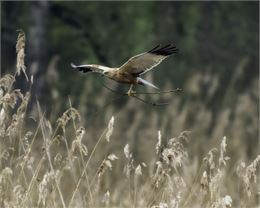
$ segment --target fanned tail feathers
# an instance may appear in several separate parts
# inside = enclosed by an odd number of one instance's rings
[[[154,85],[146,80],[143,79],[139,77],[137,78],[138,84],[149,86],[152,87],[156,89],[160,89]]]

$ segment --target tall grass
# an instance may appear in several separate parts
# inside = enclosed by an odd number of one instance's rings
[[[189,147],[194,144],[189,132],[184,131],[177,136],[164,139],[164,135],[159,130],[157,144],[153,147],[149,144],[150,151],[154,153],[149,161],[144,162],[139,160],[133,152],[132,146],[126,143],[124,148],[114,150],[104,151],[107,145],[117,146],[113,138],[117,129],[117,125],[120,121],[117,115],[109,119],[107,126],[95,141],[94,145],[89,145],[89,137],[78,110],[74,108],[69,100],[69,108],[58,118],[56,123],[51,123],[46,116],[39,103],[34,103],[37,108],[38,115],[34,120],[36,124],[34,129],[27,125],[27,121],[31,119],[27,109],[30,98],[30,91],[23,93],[18,89],[14,89],[14,83],[21,69],[25,75],[24,57],[25,37],[24,33],[19,33],[17,44],[17,72],[14,76],[7,74],[0,79],[0,162],[0,207],[151,207],[155,208],[182,207],[210,207],[214,208],[231,207],[257,207],[259,196],[257,189],[258,182],[257,172],[260,161],[260,155],[256,156],[255,160],[249,162],[233,161],[232,155],[227,155],[229,138],[222,137],[215,148],[210,149],[203,159],[197,162],[190,157]],[[27,83],[33,87],[33,77]],[[231,161],[234,166],[228,166]]]

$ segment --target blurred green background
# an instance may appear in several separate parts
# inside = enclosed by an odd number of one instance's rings
[[[258,152],[259,120],[259,2],[111,2],[74,2],[50,1],[29,2],[1,2],[1,76],[8,73],[15,74],[15,48],[17,33],[17,29],[23,29],[26,34],[26,63],[28,74],[34,76],[33,96],[38,98],[42,106],[47,112],[49,119],[54,122],[69,106],[68,96],[72,101],[72,105],[78,109],[82,116],[82,121],[86,127],[90,140],[95,140],[109,120],[111,116],[115,116],[115,129],[111,149],[121,149],[127,142],[133,146],[135,157],[144,161],[155,152],[148,147],[154,147],[157,137],[157,131],[161,130],[164,142],[171,137],[176,135],[185,130],[191,131],[190,154],[201,156],[226,135],[228,139],[229,153],[230,157],[245,159],[254,158]],[[105,80],[94,74],[82,74],[70,68],[70,62],[87,64],[91,63],[102,64],[114,67],[119,66],[132,56],[153,48],[160,43],[164,44],[173,43],[179,48],[180,53],[167,59],[154,70],[144,76],[163,90],[181,88],[185,91],[177,94],[161,96],[145,96],[144,99],[156,101],[170,101],[169,105],[157,108],[142,103],[132,98],[113,99],[118,97],[103,87],[102,82],[120,91],[126,91],[127,87]],[[17,81],[17,87],[28,89],[25,79],[22,75]],[[149,91],[150,89],[138,86],[137,91]]]

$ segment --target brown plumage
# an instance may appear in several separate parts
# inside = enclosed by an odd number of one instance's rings
[[[149,71],[153,68],[159,64],[166,58],[170,55],[178,52],[178,49],[174,46],[170,44],[163,46],[159,45],[149,51],[132,57],[125,63],[121,67],[117,68],[113,68],[99,65],[77,65],[71,64],[72,67],[84,72],[85,73],[89,72],[93,72],[100,73],[111,79],[115,80],[115,81],[120,83],[131,84],[131,89],[130,87],[129,93],[133,92],[132,91],[132,86],[137,84],[150,86],[158,89],[156,86],[140,77],[143,74]]]

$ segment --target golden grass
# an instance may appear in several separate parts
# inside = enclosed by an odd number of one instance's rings
[[[113,143],[113,134],[117,127],[115,123],[116,116],[111,118],[107,126],[96,141],[93,147],[89,148],[85,128],[81,121],[80,112],[71,106],[57,120],[57,124],[52,124],[46,117],[38,102],[37,104],[38,114],[37,125],[34,129],[30,129],[25,122],[28,118],[27,107],[30,97],[30,92],[23,93],[18,89],[13,89],[13,84],[16,76],[6,75],[0,79],[0,144],[1,152],[0,159],[1,163],[0,174],[0,207],[151,207],[155,208],[208,207],[214,208],[243,207],[257,207],[257,168],[260,162],[260,154],[249,165],[244,162],[233,161],[235,171],[231,172],[227,167],[232,158],[227,155],[227,147],[228,138],[224,137],[218,147],[211,149],[201,162],[194,164],[194,160],[189,157],[188,146],[192,144],[189,137],[189,132],[182,132],[179,136],[171,138],[164,144],[162,140],[163,135],[158,130],[158,141],[153,150],[154,154],[150,161],[145,163],[136,159],[129,144],[119,151],[122,153],[120,157],[112,152],[100,160],[97,155],[103,152],[103,148],[107,145]],[[24,57],[25,35],[20,32],[17,43],[17,75],[22,70],[25,75]]]

